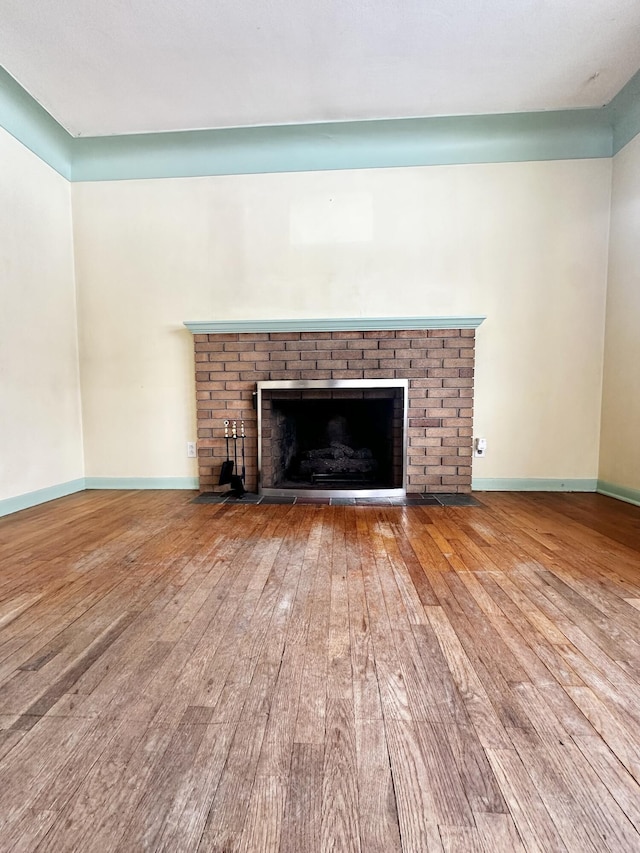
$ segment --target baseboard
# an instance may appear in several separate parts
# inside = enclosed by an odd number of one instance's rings
[[[629,503],[640,506],[640,490],[611,483],[601,480],[597,480],[597,493]]]
[[[136,478],[86,477],[66,482],[0,501],[0,517],[87,489],[96,490],[143,490],[154,489],[197,490],[199,485],[198,477],[162,477]],[[640,506],[640,490],[594,479],[537,479],[515,478],[473,478],[472,485],[473,491],[540,491],[563,492],[594,492]]]
[[[472,491],[529,491],[552,492],[595,492],[598,481],[594,479],[586,479],[505,478],[472,478]]]
[[[95,489],[106,490],[110,489],[125,490],[147,490],[151,489],[166,490],[196,490],[200,487],[198,477],[85,477],[85,489]]]
[[[65,482],[10,498],[0,500],[0,517],[7,515],[62,497],[85,490],[85,478],[79,478],[74,480]]]
[[[66,482],[10,498],[0,500],[0,517],[4,516],[75,493],[88,489],[95,490],[105,490],[109,489],[130,490],[156,489],[161,490],[199,490],[199,481],[197,477],[170,477],[130,478],[86,477]]]

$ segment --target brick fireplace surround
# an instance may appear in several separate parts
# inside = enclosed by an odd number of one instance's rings
[[[201,492],[213,491],[218,482],[221,464],[226,455],[223,420],[244,420],[246,433],[246,488],[254,493],[258,487],[257,452],[257,418],[253,398],[257,381],[315,379],[409,379],[408,426],[407,492],[471,492],[471,472],[475,329],[468,328],[416,330],[265,332],[194,334],[197,408],[199,481]]]

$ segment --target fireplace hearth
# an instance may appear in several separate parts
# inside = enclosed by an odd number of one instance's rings
[[[352,497],[359,496],[400,496],[406,494],[405,473],[407,380],[315,381],[270,381],[258,383],[259,492],[272,495],[304,495]]]

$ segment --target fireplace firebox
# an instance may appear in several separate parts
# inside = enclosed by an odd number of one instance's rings
[[[259,492],[266,495],[358,497],[401,496],[406,494],[407,403],[408,384],[406,380],[317,380],[265,381],[257,383]]]

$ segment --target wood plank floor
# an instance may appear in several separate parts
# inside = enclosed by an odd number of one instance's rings
[[[5,851],[201,851],[420,853],[427,851],[576,851],[640,851],[640,509],[596,495],[480,494],[481,507],[193,506],[190,492],[86,492],[0,520],[0,850]]]

